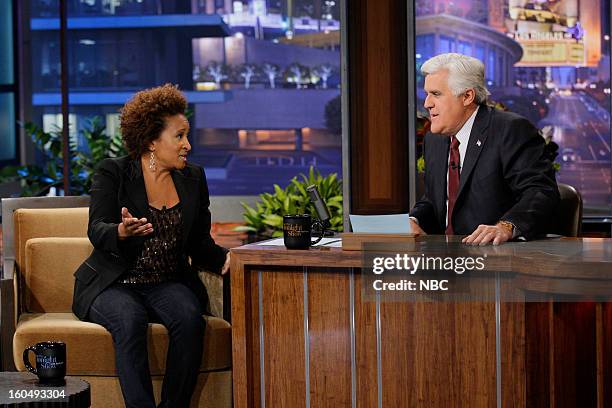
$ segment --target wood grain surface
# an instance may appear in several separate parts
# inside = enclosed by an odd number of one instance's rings
[[[351,353],[349,272],[335,269],[322,269],[315,272],[308,272],[307,282],[308,286],[308,311],[310,398],[310,407],[342,407],[351,405]]]
[[[433,302],[431,296],[423,296],[417,301],[383,297],[379,301],[365,290],[370,281],[362,276],[363,253],[329,248],[293,251],[277,247],[249,245],[232,250],[232,295],[234,383],[234,407],[260,406],[262,383],[267,407],[325,407],[354,406],[369,407],[406,407],[491,407],[497,404],[496,305],[494,301]],[[497,248],[469,248],[470,254],[489,253],[493,257],[509,256],[511,268],[501,262],[496,264],[500,293],[513,301],[499,303],[501,404],[505,407],[610,407],[612,403],[612,308],[610,304],[584,301],[578,296],[575,302],[556,303],[551,300],[562,291],[567,299],[575,298],[582,282],[592,296],[597,286],[607,290],[606,271],[567,270],[561,278],[552,273],[564,248],[552,248],[548,254],[540,244],[532,246],[514,245]],[[580,253],[571,256],[591,262],[608,262],[606,245],[612,241],[570,240],[553,245],[570,244],[569,249],[582,248]],[[496,281],[485,271],[481,285],[472,285],[484,294],[495,290]],[[440,237],[421,237],[422,243],[440,242]],[[532,297],[538,290],[540,303],[524,302]],[[264,343],[260,344],[260,323],[263,327]],[[568,294],[568,282],[574,284],[575,290]],[[533,255],[539,254],[536,271]]]

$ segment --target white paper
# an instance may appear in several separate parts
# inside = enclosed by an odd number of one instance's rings
[[[342,241],[340,237],[331,237],[327,238],[323,238],[319,243],[313,246],[339,247],[342,247]],[[255,243],[256,245],[269,246],[284,246],[284,239],[282,238],[270,239],[272,240],[263,241]]]
[[[284,242],[283,238],[275,238],[277,239],[273,239],[264,241],[256,242],[255,245],[272,246],[284,246]]]
[[[342,246],[342,238],[338,237],[335,238],[333,237],[329,238],[324,238],[317,244],[313,246],[337,247],[341,248]]]
[[[409,214],[391,214],[389,215],[349,215],[350,220],[353,232],[362,233],[411,233]]]

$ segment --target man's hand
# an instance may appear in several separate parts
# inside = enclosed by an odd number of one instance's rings
[[[486,245],[492,242],[493,245],[498,245],[511,239],[513,234],[510,230],[498,224],[496,225],[483,225],[481,224],[472,234],[462,239],[462,243],[470,245]]]
[[[122,222],[118,226],[118,238],[121,240],[134,236],[145,236],[151,234],[153,230],[152,224],[148,223],[146,218],[137,219],[132,216],[126,207],[122,207],[121,214],[122,218]]]
[[[226,256],[226,259],[224,264],[221,270],[221,275],[224,275],[229,272],[231,259],[230,252],[228,252]]]
[[[422,235],[427,235],[423,229],[419,226],[419,224],[412,219],[410,219],[410,222],[411,232],[415,234]]]

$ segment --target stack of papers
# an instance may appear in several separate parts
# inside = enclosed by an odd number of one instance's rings
[[[342,239],[339,237],[332,237],[328,238],[323,238],[320,242],[315,245],[315,247],[319,246],[332,247],[342,247]],[[267,241],[257,242],[256,245],[271,246],[284,246],[284,238],[278,238],[270,240]]]
[[[350,220],[353,232],[360,233],[377,233],[388,234],[411,233],[410,221],[409,214],[393,214],[389,215],[349,215]]]

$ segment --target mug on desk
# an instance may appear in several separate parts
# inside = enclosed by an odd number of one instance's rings
[[[27,370],[37,375],[41,384],[55,384],[60,385],[64,383],[64,378],[66,374],[66,347],[65,343],[56,341],[47,341],[35,344],[26,348],[23,353],[23,361]],[[29,355],[29,351],[33,351],[36,357],[36,361],[35,368],[30,364]]]
[[[322,224],[318,221],[312,221],[312,217],[307,214],[299,214],[297,215],[285,215],[283,218],[283,236],[285,246],[289,249],[305,249],[321,241],[323,237],[324,233]],[[311,240],[312,234],[312,226],[318,225],[320,232],[320,236],[314,241]]]

